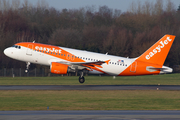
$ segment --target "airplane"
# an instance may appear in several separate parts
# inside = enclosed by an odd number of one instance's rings
[[[79,50],[70,48],[56,46],[38,43],[32,42],[21,42],[14,45],[5,49],[4,52],[5,55],[16,60],[23,61],[27,63],[25,72],[28,72],[29,66],[31,63],[45,65],[50,67],[50,72],[56,74],[66,74],[70,72],[79,72],[80,76],[79,77],[79,82],[84,84],[85,80],[84,75],[85,73],[92,74],[104,74],[114,76],[126,76],[149,75],[154,75],[164,73],[170,73],[174,70],[171,68],[163,65],[165,60],[168,54],[174,40],[176,36],[166,34],[146,51],[138,57],[134,58],[129,58],[111,55],[99,53],[92,52],[83,50]]]

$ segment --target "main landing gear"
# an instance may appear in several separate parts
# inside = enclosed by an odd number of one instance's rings
[[[26,68],[25,72],[28,73],[29,67],[30,66],[30,62],[26,62]]]
[[[84,83],[85,81],[84,75],[84,71],[80,71],[79,82],[80,83]]]

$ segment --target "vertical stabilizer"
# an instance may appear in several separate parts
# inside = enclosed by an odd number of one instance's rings
[[[168,54],[173,42],[175,38],[175,36],[173,35],[166,35],[164,36],[157,42],[151,47],[146,51],[139,57],[136,59],[140,61],[156,64],[159,65],[163,65],[166,58]]]

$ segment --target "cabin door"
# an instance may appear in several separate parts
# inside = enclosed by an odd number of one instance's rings
[[[28,46],[27,50],[26,55],[32,56],[33,46],[32,44],[28,44]]]
[[[134,72],[135,74],[137,66],[137,61],[135,61],[131,64],[130,71],[130,72]]]

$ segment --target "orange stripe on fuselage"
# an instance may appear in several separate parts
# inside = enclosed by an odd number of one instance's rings
[[[107,74],[107,73],[93,66],[85,65],[87,64],[82,64],[82,65],[90,68],[94,70],[98,71],[102,73]]]

